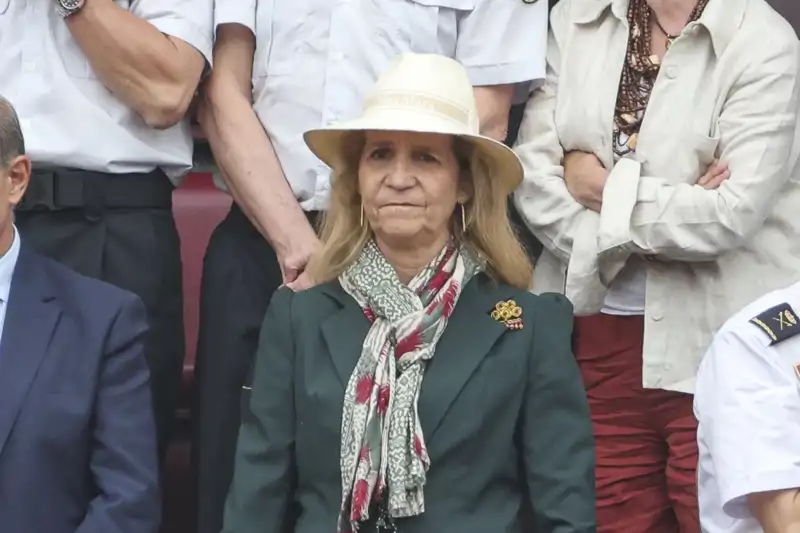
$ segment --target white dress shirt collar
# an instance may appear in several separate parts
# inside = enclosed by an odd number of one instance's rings
[[[0,303],[7,303],[10,293],[12,277],[14,272],[20,249],[20,239],[18,231],[13,227],[14,237],[10,249],[4,255],[0,256]]]

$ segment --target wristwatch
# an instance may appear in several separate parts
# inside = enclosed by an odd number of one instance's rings
[[[85,0],[55,0],[57,12],[62,18],[66,18],[76,13],[82,9],[85,3]]]

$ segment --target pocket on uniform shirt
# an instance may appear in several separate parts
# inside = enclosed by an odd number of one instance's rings
[[[56,42],[59,44],[59,52],[65,70],[70,77],[83,79],[90,78],[94,79],[96,76],[88,60],[79,46],[70,33],[65,24],[58,24],[54,29]]]
[[[70,76],[74,78],[87,79],[96,79],[97,77],[93,69],[87,59],[84,58],[80,52],[76,53],[75,52],[63,51],[62,56],[65,69]]]
[[[434,7],[439,7],[460,10],[471,11],[475,6],[475,0],[409,0],[413,3]]]
[[[274,15],[274,0],[263,0],[257,2],[255,31],[256,37],[256,47],[254,53],[252,75],[253,79],[259,79],[266,75],[269,56],[269,52],[271,48],[273,19]]]
[[[65,24],[60,24],[56,26],[56,39],[60,46],[60,51],[64,67],[68,75],[74,78],[85,79],[97,79],[97,76],[91,64],[84,54],[82,50],[72,36]],[[117,5],[126,10],[130,10],[130,0],[113,0]],[[6,0],[0,0],[1,3]]]
[[[255,30],[256,36],[256,47],[254,56],[252,76],[254,80],[260,79],[270,75],[284,75],[292,72],[300,47],[309,40],[309,32],[313,22],[308,21],[308,15],[309,5],[307,0],[293,0],[289,2],[277,2],[273,0],[259,0],[257,5]]]
[[[440,49],[445,42],[452,40],[454,45],[457,40],[457,15],[461,12],[471,12],[475,7],[476,0],[394,0],[386,3],[387,14],[394,20],[414,30],[409,32],[411,50],[420,53],[443,53],[449,55],[451,50]],[[452,34],[449,39],[439,33],[443,29],[448,33],[448,28],[452,28]],[[453,18],[449,21],[446,19],[447,15]]]

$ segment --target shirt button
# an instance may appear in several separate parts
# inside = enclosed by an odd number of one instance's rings
[[[667,68],[666,72],[666,76],[670,79],[675,79],[678,75],[678,69],[676,66],[672,65]]]
[[[341,52],[335,52],[333,55],[335,61],[342,61],[344,58],[344,54]]]
[[[36,63],[28,61],[25,61],[22,66],[24,71],[29,72],[34,71],[36,68]]]
[[[655,310],[651,313],[650,318],[654,321],[659,321],[663,319],[663,313],[659,310]]]

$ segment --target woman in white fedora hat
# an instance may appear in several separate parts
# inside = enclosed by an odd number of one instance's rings
[[[226,507],[225,533],[293,533],[402,531],[409,533],[523,532],[519,511],[530,508],[537,533],[594,532],[594,448],[586,398],[571,348],[572,307],[559,295],[534,296],[528,292],[533,269],[509,225],[506,200],[522,178],[522,168],[515,154],[499,142],[480,136],[473,91],[461,64],[441,56],[412,54],[400,56],[380,79],[359,120],[306,134],[307,145],[334,170],[331,205],[324,222],[324,246],[310,267],[318,286],[297,294],[286,288],[276,293],[263,325],[254,376],[239,438],[234,480]]]

